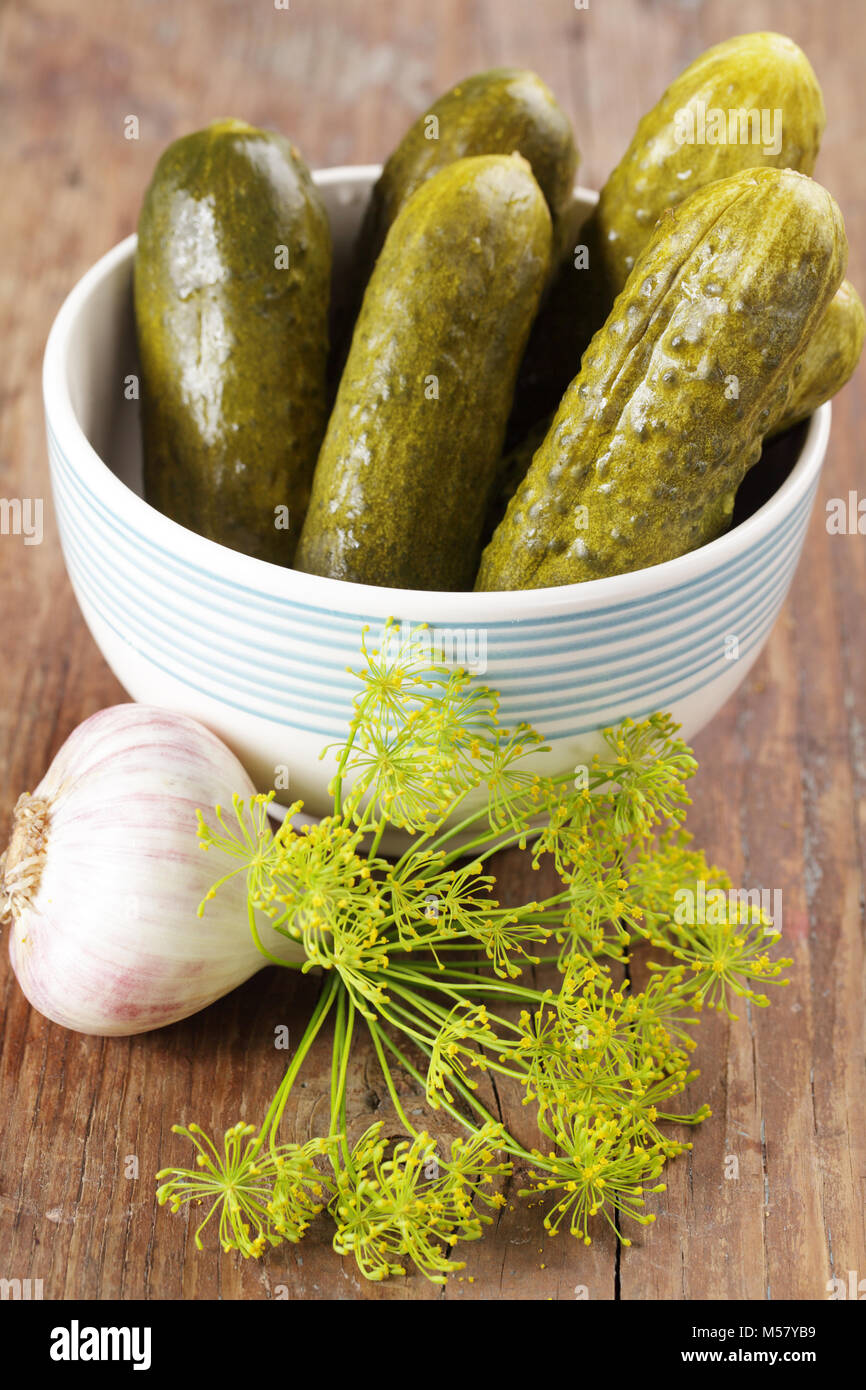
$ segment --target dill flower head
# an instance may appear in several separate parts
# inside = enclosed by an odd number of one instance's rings
[[[302,1237],[314,1215],[323,1209],[333,1189],[332,1179],[315,1168],[314,1157],[331,1154],[334,1140],[315,1139],[302,1146],[293,1143],[263,1148],[261,1132],[254,1126],[240,1121],[225,1132],[222,1152],[198,1125],[172,1126],[174,1132],[190,1140],[196,1149],[195,1169],[171,1168],[157,1173],[157,1179],[166,1179],[157,1191],[157,1201],[176,1213],[184,1206],[210,1205],[194,1234],[195,1245],[202,1250],[201,1233],[216,1214],[223,1251],[237,1250],[246,1257],[259,1258],[268,1246],[276,1246],[284,1239],[296,1242]]]
[[[268,1207],[274,1230],[281,1237],[293,1243],[300,1241],[314,1217],[324,1210],[334,1191],[333,1173],[320,1171],[313,1160],[321,1155],[332,1157],[337,1141],[333,1139],[315,1139],[304,1145],[288,1144],[281,1146],[274,1160],[276,1173],[271,1200]]]
[[[199,916],[203,916],[207,901],[212,900],[221,886],[239,873],[246,873],[248,889],[251,896],[259,892],[262,880],[266,878],[273,840],[268,820],[268,808],[275,795],[271,792],[244,800],[237,794],[232,797],[233,818],[227,821],[227,813],[222,806],[216,805],[213,816],[217,824],[208,825],[200,808],[196,812],[198,842],[203,850],[215,849],[228,857],[240,860],[238,867],[226,874],[211,887],[198,910]],[[290,815],[300,809],[300,802],[289,811]]]
[[[295,829],[286,821],[275,841],[267,868],[267,876],[251,899],[252,906],[270,917],[276,930],[303,942],[306,955],[305,972],[317,965],[325,970],[336,970],[362,1011],[381,1003],[386,996],[380,979],[388,964],[388,943],[380,930],[385,914],[380,884],[382,872],[388,868],[385,861],[359,854],[360,833],[337,818],[327,817],[315,825]]]
[[[367,628],[361,640],[365,665],[356,673],[363,687],[355,699],[348,743],[337,748],[340,771],[334,785],[339,799],[344,775],[353,782],[346,812],[360,824],[381,817],[394,826],[414,832],[440,825],[452,804],[481,783],[486,752],[495,747],[497,696],[472,680],[466,670],[450,668],[437,658],[425,636],[425,624],[406,633],[389,619],[378,649],[367,646]]]
[[[684,784],[697,770],[696,760],[687,745],[677,737],[678,727],[668,714],[657,713],[641,721],[625,719],[617,730],[604,730],[604,739],[613,756],[609,761],[615,784],[612,813],[612,824],[615,834],[623,838],[638,833],[645,833],[661,823],[676,823],[683,820],[689,800]]]
[[[294,828],[287,817],[275,842],[267,864],[267,877],[260,887],[253,904],[271,918],[275,929],[311,945],[339,932],[346,918],[362,918],[368,924],[375,925],[383,916],[374,872],[380,865],[359,853],[361,834],[334,817],[325,817],[317,824]]]
[[[455,1098],[448,1088],[448,1082],[459,1079],[463,1086],[471,1090],[477,1089],[477,1083],[469,1074],[470,1069],[486,1071],[488,1065],[483,1048],[500,1050],[503,1044],[492,1028],[484,1005],[460,1004],[456,1005],[436,1036],[431,1049],[426,1081],[426,1099],[431,1108],[438,1109],[443,1099],[450,1102]]]
[[[467,1139],[454,1139],[448,1159],[439,1156],[436,1140],[424,1131],[389,1148],[380,1122],[368,1129],[352,1150],[350,1163],[339,1172],[330,1209],[338,1227],[332,1244],[339,1255],[353,1254],[364,1276],[375,1281],[407,1272],[403,1261],[409,1259],[431,1282],[443,1284],[449,1274],[465,1266],[449,1256],[457,1241],[478,1239],[491,1218],[478,1207],[497,1208],[504,1201],[494,1188],[495,1176],[510,1171],[510,1164],[495,1162],[496,1148],[503,1135],[501,1126],[486,1124]]]
[[[665,1160],[632,1144],[613,1119],[601,1120],[593,1116],[574,1116],[557,1126],[555,1149],[545,1156],[536,1150],[535,1157],[544,1160],[545,1172],[529,1172],[534,1185],[520,1194],[540,1193],[550,1197],[543,1225],[552,1234],[557,1234],[564,1220],[568,1218],[570,1233],[591,1245],[588,1220],[599,1212],[616,1231],[618,1216],[626,1215],[645,1225],[654,1222],[654,1216],[643,1213],[645,1183],[656,1180]],[[664,1184],[653,1186],[652,1191],[664,1191]],[[630,1239],[621,1237],[624,1245],[630,1244]]]
[[[173,1126],[172,1131],[190,1140],[196,1149],[196,1169],[175,1168],[162,1170],[156,1178],[166,1180],[157,1191],[159,1205],[168,1203],[175,1214],[182,1206],[210,1204],[194,1235],[196,1247],[202,1249],[201,1233],[214,1216],[218,1215],[219,1238],[224,1252],[235,1249],[248,1257],[259,1257],[268,1245],[277,1245],[281,1238],[274,1229],[268,1210],[276,1169],[274,1157],[269,1151],[258,1156],[255,1126],[239,1122],[226,1131],[221,1152],[198,1125]]]

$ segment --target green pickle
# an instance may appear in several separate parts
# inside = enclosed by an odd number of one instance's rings
[[[797,363],[791,397],[782,415],[773,427],[772,434],[778,434],[805,419],[839,391],[851,377],[860,358],[866,334],[866,318],[862,301],[850,281],[844,280],[828,307]]]
[[[640,121],[628,149],[605,182],[596,207],[576,237],[576,245],[559,266],[532,335],[518,383],[511,436],[518,440],[534,422],[551,413],[576,372],[590,339],[603,323],[662,214],[706,185],[752,167],[779,167],[812,174],[825,124],[825,112],[820,86],[804,53],[791,39],[773,32],[758,32],[733,37],[705,51],[674,80],[654,107]],[[718,121],[718,112],[724,113],[724,140]]]
[[[518,366],[549,268],[552,231],[548,208],[527,161],[517,154],[458,159],[423,183],[396,216],[368,285],[314,477],[312,496],[296,559],[298,569],[340,579],[401,588],[456,590],[471,588],[478,561],[482,527],[498,464]]]
[[[633,269],[604,327],[595,335],[543,441],[483,556],[476,588],[486,590],[523,589],[565,584],[636,570],[682,555],[721,534],[729,526],[737,487],[761,453],[764,436],[784,417],[791,395],[795,365],[843,279],[848,248],[840,212],[830,194],[810,178],[790,170],[750,169],[706,187],[665,215]]]
[[[331,243],[327,214],[305,164],[288,139],[235,120],[220,120],[171,144],[158,163],[141,212],[134,276],[135,308],[141,366],[145,496],[158,510],[197,533],[247,554],[282,565],[290,565],[309,497],[312,476],[326,421],[327,319],[330,293]]]
[[[835,294],[793,368],[791,394],[786,407],[766,437],[774,437],[804,420],[839,391],[850,379],[859,361],[866,336],[866,312],[854,286],[846,279]],[[503,458],[488,514],[487,531],[491,535],[528,470],[535,452],[550,427],[552,416],[544,416],[518,445],[514,446]]]
[[[427,180],[458,159],[484,155],[520,153],[528,161],[548,204],[554,227],[553,267],[565,238],[579,157],[570,122],[545,83],[533,71],[512,67],[502,67],[470,75],[438,98],[410,127],[388,159],[370,195],[355,249],[352,275],[335,305],[334,344],[330,375],[337,382],[343,366],[363,294],[390,227],[407,200]]]
[[[528,161],[556,224],[570,205],[578,158],[570,122],[545,83],[532,71],[504,66],[470,76],[444,94],[414,122],[386,163],[372,193],[360,236],[360,264],[367,269],[371,268],[400,209],[423,182],[458,159],[479,155],[520,153]]]

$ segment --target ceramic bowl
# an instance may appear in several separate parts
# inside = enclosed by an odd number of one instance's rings
[[[659,709],[671,711],[690,739],[713,717],[756,661],[784,600],[800,554],[830,430],[830,406],[822,407],[798,435],[782,440],[780,457],[753,470],[764,490],[739,510],[743,518],[727,534],[693,553],[640,571],[572,586],[508,593],[438,593],[362,586],[280,568],[222,547],[165,518],[142,499],[138,403],[128,382],[138,374],[130,289],[136,237],[129,237],[101,258],[71,291],[52,327],[44,359],[44,396],[53,493],[68,573],[87,624],[110,667],[133,699],[191,714],[220,735],[238,755],[261,790],[278,787],[278,801],[302,798],[314,815],[326,812],[330,761],[318,758],[323,746],[343,737],[357,683],[346,667],[357,666],[362,628],[379,632],[389,616],[408,625],[426,623],[438,656],[467,667],[500,693],[503,722],[528,721],[544,733],[551,747],[538,766],[559,771],[584,761],[598,748],[600,728]],[[315,176],[331,219],[339,281],[377,166],[321,170]],[[577,188],[574,207],[576,221],[594,203],[596,194]]]

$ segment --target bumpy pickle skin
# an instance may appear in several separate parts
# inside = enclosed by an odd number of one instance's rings
[[[752,167],[779,167],[812,174],[826,120],[821,88],[805,53],[789,38],[769,31],[733,36],[703,53],[674,80],[654,107],[640,121],[628,149],[605,182],[597,205],[576,239],[586,250],[587,268],[575,268],[572,250],[559,267],[532,336],[516,393],[514,437],[553,409],[576,372],[591,337],[603,324],[636,259],[649,240],[660,215],[710,183]],[[712,124],[711,112],[725,112],[725,142],[714,138],[722,131]],[[742,126],[739,115],[730,124],[729,112],[763,114],[763,132],[754,114]]]
[[[806,419],[823,404],[833,398],[851,378],[858,364],[866,337],[866,312],[854,285],[847,279],[842,282],[793,368],[791,396],[783,415],[768,434],[768,438],[774,437]],[[502,518],[509,502],[528,470],[535,452],[550,427],[552,416],[547,414],[530,431],[528,435],[503,457],[489,511],[486,530],[491,534]]]
[[[866,337],[866,313],[860,297],[851,282],[845,279],[833,298],[793,368],[791,396],[784,413],[766,437],[773,438],[806,419],[823,404],[833,398],[851,378],[858,364]],[[523,440],[504,456],[499,468],[485,526],[485,536],[488,540],[504,515],[508,504],[527,473],[533,457],[551,424],[552,415],[548,414],[535,424]]]
[[[772,430],[774,436],[805,419],[838,392],[850,379],[859,361],[866,336],[866,315],[862,301],[850,281],[846,279],[835,294],[796,364],[791,397],[783,414]]]
[[[574,583],[651,566],[694,549],[722,533],[730,523],[735,493],[745,473],[758,460],[764,436],[782,416],[790,398],[794,364],[842,281],[848,256],[842,216],[829,193],[808,177],[789,170],[754,169],[714,183],[665,215],[635,266],[606,323],[594,337],[517,494],[484,553],[476,587],[483,590],[524,589]]]
[[[528,163],[521,156],[485,156],[456,161],[425,182],[397,215],[368,286],[315,473],[311,502],[296,558],[298,569],[345,580],[403,588],[455,590],[471,588],[478,561],[483,520],[498,462],[517,369],[551,259],[551,218]]]
[[[142,206],[134,276],[135,306],[141,368],[145,498],[161,511],[199,534],[260,559],[284,565],[290,564],[308,500],[314,466],[326,423],[327,316],[330,292],[331,240],[326,212],[305,164],[288,139],[234,120],[221,120],[170,145],[160,160]]]
[[[711,182],[754,167],[790,168],[809,175],[813,172],[826,120],[821,88],[806,56],[791,39],[776,33],[760,32],[733,37],[707,50],[670,85],[656,106],[641,119],[627,152],[604,184],[594,216],[599,230],[599,246],[615,295],[619,293],[662,213]],[[716,110],[725,112],[725,137],[734,133],[740,138],[710,141],[712,131],[709,113]],[[763,123],[752,120],[731,126],[729,112],[764,113]]]

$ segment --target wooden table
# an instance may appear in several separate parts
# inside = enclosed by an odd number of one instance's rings
[[[0,1276],[42,1279],[45,1298],[549,1298],[826,1298],[829,1278],[866,1279],[862,926],[866,837],[866,539],[826,534],[823,501],[861,487],[864,365],[836,403],[829,457],[802,564],[767,649],[740,692],[701,737],[692,824],[701,842],[737,883],[781,888],[792,984],[768,1010],[703,1024],[693,1100],[710,1102],[714,1116],[696,1133],[694,1152],[668,1166],[668,1193],[653,1199],[659,1219],[622,1251],[604,1231],[588,1250],[566,1237],[544,1241],[539,1209],[512,1201],[484,1242],[467,1246],[465,1278],[437,1291],[418,1276],[373,1287],[330,1251],[327,1227],[255,1264],[210,1250],[196,1257],[186,1225],[155,1206],[153,1173],[187,1154],[170,1123],[195,1119],[209,1129],[260,1115],[283,1070],[273,1028],[298,1029],[316,986],[269,971],[197,1018],[141,1039],[104,1041],[66,1033],[29,1009],[4,958],[0,966]],[[40,363],[48,327],[64,295],[88,265],[135,226],[139,200],[165,143],[220,114],[289,132],[312,166],[379,160],[433,97],[467,72],[513,60],[539,70],[571,114],[583,154],[581,181],[598,187],[664,84],[702,49],[739,29],[780,28],[804,45],[823,85],[829,123],[817,173],[842,203],[851,245],[850,276],[866,288],[866,134],[862,88],[866,12],[858,0],[698,4],[597,0],[579,12],[565,0],[371,4],[293,0],[287,13],[268,4],[116,4],[105,0],[12,0],[3,13],[2,288],[3,397],[0,496],[46,498],[45,543],[27,548],[19,536],[0,537],[4,653],[0,668],[0,833],[22,788],[32,789],[65,737],[87,714],[124,698],[85,628],[66,577],[50,507],[40,395]],[[288,1118],[295,1134],[315,1131],[329,1056],[323,1043]],[[360,1054],[351,1097],[354,1118],[387,1114],[373,1068]],[[139,118],[139,140],[123,138],[128,115]],[[522,870],[509,860],[501,869],[516,887]]]

